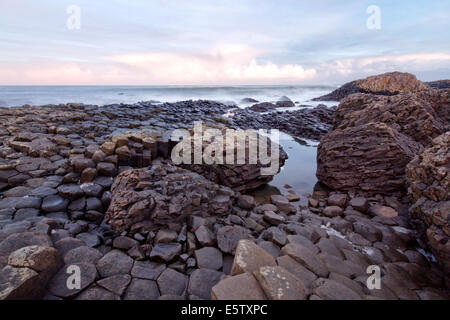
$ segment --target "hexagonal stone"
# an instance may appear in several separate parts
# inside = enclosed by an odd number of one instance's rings
[[[135,261],[134,265],[131,271],[131,275],[136,278],[139,278],[151,280],[156,280],[160,275],[166,268],[165,264],[158,263],[149,261]]]
[[[361,296],[363,296],[364,292],[362,286],[359,282],[349,279],[349,278],[337,273],[330,272],[329,279],[332,280],[336,281],[351,289]]]
[[[336,281],[328,279],[320,278],[316,280],[312,283],[313,290],[313,294],[314,294],[326,300],[361,300],[361,296],[351,289],[340,283]]]
[[[234,254],[239,240],[244,239],[250,239],[250,235],[248,230],[242,227],[238,226],[226,226],[219,229],[217,233],[217,241],[219,249],[223,252],[226,253]]]
[[[211,290],[213,286],[217,284],[220,280],[222,273],[214,270],[208,269],[196,269],[191,275],[189,281],[188,290],[188,294],[204,299],[211,299]]]
[[[99,273],[101,277],[109,277],[118,274],[127,274],[131,271],[133,264],[133,260],[127,255],[120,251],[116,250],[113,250],[109,252],[98,261],[96,265]]]
[[[332,218],[333,217],[340,216],[343,214],[343,210],[341,207],[335,206],[329,206],[323,209],[323,214],[328,217]]]
[[[150,254],[150,259],[155,261],[162,262],[168,262],[172,261],[176,258],[178,257],[181,252],[182,249],[181,244],[177,243],[157,243],[153,248],[153,249]]]
[[[30,193],[32,189],[27,187],[22,186],[18,186],[3,192],[3,197],[22,197],[30,195]]]
[[[73,249],[78,247],[85,246],[85,244],[82,240],[70,237],[67,237],[55,242],[55,247],[60,253],[63,257],[64,257],[66,253]]]
[[[291,206],[288,199],[285,197],[281,195],[271,195],[270,198],[271,203],[275,205],[279,210],[285,213],[287,213],[291,212]]]
[[[212,299],[217,300],[265,300],[267,299],[261,287],[256,279],[252,274],[248,273],[245,273],[237,275],[222,280],[212,288]]]
[[[114,164],[106,162],[99,162],[97,166],[97,170],[99,175],[108,176],[114,177],[112,176],[114,176],[116,172],[116,168]]]
[[[270,254],[275,258],[276,258],[279,256],[280,252],[280,248],[272,242],[268,241],[263,241],[258,244],[263,250],[264,250]]]
[[[273,225],[278,225],[284,222],[285,220],[286,219],[282,216],[272,211],[265,211],[263,217],[265,221]]]
[[[238,197],[237,204],[240,208],[248,210],[253,208],[255,205],[255,198],[249,195],[241,195]]]
[[[156,300],[160,296],[158,288],[156,281],[151,280],[137,279],[133,279],[128,287],[123,300]]]
[[[52,294],[59,297],[66,298],[73,297],[93,283],[97,277],[97,271],[95,265],[88,263],[77,263],[63,266],[60,270],[52,279],[49,283],[47,287],[48,291]],[[80,289],[75,288],[70,290],[67,284],[73,279],[71,278],[76,274],[72,272],[70,273],[67,272],[70,271],[69,267],[75,267],[79,267],[81,280],[80,284]]]
[[[30,196],[42,197],[42,198],[47,196],[54,195],[58,193],[58,191],[54,188],[44,186],[40,186],[34,189],[30,192]]]
[[[353,207],[354,209],[359,211],[363,213],[367,212],[369,205],[367,199],[363,197],[356,197],[350,200],[349,205]]]
[[[195,251],[194,254],[197,264],[199,268],[203,268],[217,270],[221,268],[223,264],[223,259],[222,252],[216,248],[212,247],[205,247]]]
[[[45,212],[57,212],[66,211],[67,207],[69,203],[69,200],[62,197],[58,195],[52,195],[45,197],[42,202],[41,209]]]
[[[305,300],[307,295],[307,290],[301,280],[300,280],[282,267],[278,266],[269,266],[265,267],[261,267],[258,271],[253,272],[260,285],[268,298],[272,300]]]
[[[372,223],[368,222],[361,221],[357,221],[352,224],[354,225],[353,226],[354,232],[361,234],[364,238],[372,242],[381,241],[383,235],[381,231],[375,227],[374,227]]]
[[[103,256],[101,252],[96,249],[85,246],[81,246],[68,251],[64,256],[64,260],[65,264],[69,264],[82,262],[86,262],[91,263],[95,265],[102,256]]]
[[[95,197],[99,198],[101,197],[103,192],[103,188],[101,185],[93,183],[84,183],[79,186],[87,197]]]
[[[288,255],[308,269],[317,275],[323,277],[327,277],[329,272],[325,264],[313,253],[305,247],[299,244],[294,243],[290,243],[283,247],[281,251],[282,254]]]
[[[274,257],[253,242],[249,240],[240,240],[237,247],[235,257],[233,263],[231,274],[234,275],[247,272],[251,272],[259,270],[262,266],[276,266],[276,262]]]
[[[377,216],[388,218],[393,218],[398,216],[398,212],[392,208],[391,207],[376,205],[375,206],[371,206],[369,211],[372,215]]]
[[[27,208],[34,208],[39,209],[41,205],[42,199],[38,197],[33,197],[29,196],[27,197],[11,197],[0,199],[0,210],[3,209],[7,209],[12,208],[16,209]]]
[[[158,279],[157,282],[161,295],[169,294],[181,296],[185,294],[188,281],[188,277],[185,275],[170,268],[166,268],[161,274]]]
[[[23,208],[18,210],[17,210],[14,215],[14,220],[16,221],[23,220],[36,217],[38,216],[40,212],[38,209],[32,208]]]
[[[287,243],[296,243],[302,245],[308,249],[315,254],[318,254],[320,250],[319,249],[317,246],[313,244],[310,240],[303,236],[299,235],[288,235],[287,238]]]
[[[328,254],[328,253],[323,252],[319,254],[319,258],[324,262],[328,270],[331,272],[337,273],[349,278],[356,276],[356,275],[352,269],[348,267],[348,266],[343,259],[333,255]]]
[[[77,296],[75,300],[120,300],[120,297],[111,292],[100,287],[98,287],[94,286],[94,287],[89,288],[84,291]]]
[[[83,232],[85,233],[81,233],[77,234],[76,238],[83,241],[87,247],[95,247],[101,244],[100,239],[98,235],[93,233],[94,232]]]
[[[139,245],[139,242],[131,238],[127,237],[119,236],[121,237],[116,237],[113,242],[113,247],[116,248],[125,250],[129,250],[129,249],[138,245]]]
[[[277,260],[278,265],[282,267],[291,273],[295,276],[302,281],[306,288],[310,287],[313,281],[317,279],[317,276],[312,272],[307,269],[299,263],[290,257],[286,255],[280,257],[278,257]]]
[[[347,194],[343,194],[339,193],[337,194],[333,194],[328,197],[327,201],[328,205],[333,206],[335,206],[344,207],[346,203],[348,198]]]
[[[155,243],[165,243],[176,242],[177,240],[178,235],[176,231],[164,229],[160,229],[156,234],[155,239],[154,238]]]
[[[214,235],[212,233],[207,227],[202,225],[203,226],[198,227],[196,231],[195,230],[195,235],[198,241],[201,245],[205,247],[214,245],[215,241]]]
[[[71,200],[75,200],[76,199],[84,196],[84,192],[83,191],[78,184],[62,184],[64,185],[60,185],[57,189],[59,193],[59,195],[63,197]]]
[[[281,246],[285,245],[287,240],[286,234],[284,231],[277,227],[270,227],[263,232],[262,236],[264,240],[272,241],[275,244]]]
[[[322,251],[320,252],[325,252],[331,255],[333,255],[340,258],[340,259],[344,259],[344,256],[340,249],[329,239],[327,238],[321,238],[317,244],[315,245]]]
[[[106,278],[102,279],[98,281],[97,282],[98,285],[114,293],[119,296],[121,296],[130,283],[132,278],[130,275],[126,274],[119,274],[121,275],[116,275]]]
[[[99,211],[103,211],[103,205],[100,199],[94,197],[90,197],[86,199],[86,210],[92,210]]]

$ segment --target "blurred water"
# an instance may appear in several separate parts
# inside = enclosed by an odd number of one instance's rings
[[[36,105],[68,103],[70,102],[100,105],[118,103],[135,103],[141,101],[148,101],[173,102],[192,99],[213,100],[226,103],[234,103],[244,107],[254,103],[240,103],[243,98],[251,98],[263,102],[275,102],[283,95],[300,104],[307,102],[311,105],[318,104],[308,100],[330,92],[336,88],[331,86],[310,86],[306,85],[272,86],[248,86],[0,86],[0,107],[21,106],[25,104]]]

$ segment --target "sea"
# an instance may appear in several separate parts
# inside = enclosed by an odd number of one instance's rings
[[[279,98],[284,96],[288,97],[298,105],[306,104],[316,106],[319,102],[310,101],[311,99],[333,91],[338,86],[310,85],[261,85],[221,86],[173,86],[0,86],[0,107],[10,107],[27,105],[38,105],[72,103],[79,103],[101,105],[122,103],[131,104],[142,101],[165,102],[173,102],[187,100],[212,100],[228,104],[234,104],[241,107],[245,107],[252,104],[243,102],[246,97],[262,102],[276,102]]]

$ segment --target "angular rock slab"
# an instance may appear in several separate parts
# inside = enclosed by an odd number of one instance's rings
[[[302,281],[282,267],[278,266],[272,267],[266,266],[268,267],[262,267],[257,271],[253,272],[256,278],[263,289],[267,297],[271,300],[305,300],[308,292]]]
[[[305,247],[301,245],[294,243],[290,243],[282,248],[281,253],[289,256],[320,277],[328,277],[329,271],[325,264],[318,257]]]
[[[238,243],[234,260],[233,262],[231,274],[235,275],[247,272],[251,273],[258,270],[262,267],[267,266],[275,266],[277,265],[274,257],[266,251],[257,245],[253,241],[247,240],[240,240]]]
[[[45,291],[38,273],[30,268],[18,268],[7,266],[0,271],[0,300],[21,300],[40,299]]]
[[[133,260],[127,255],[120,251],[116,250],[112,250],[104,256],[98,261],[96,265],[99,273],[101,277],[106,278],[104,277],[109,277],[118,274],[128,274],[131,270],[133,266]]]
[[[217,300],[265,300],[267,299],[261,287],[256,279],[252,274],[247,272],[227,278],[221,281],[212,288],[212,299]]]

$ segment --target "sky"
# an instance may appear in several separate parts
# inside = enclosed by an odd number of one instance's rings
[[[313,1],[288,0],[98,0],[0,0],[0,85],[206,85],[277,84],[337,84],[371,75],[395,70],[410,72],[425,81],[450,78],[450,1],[379,0]]]

